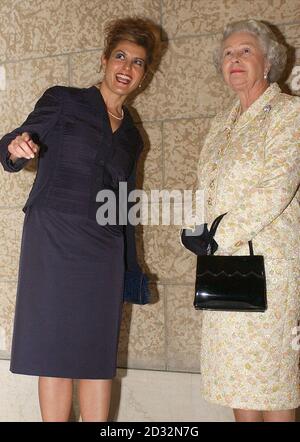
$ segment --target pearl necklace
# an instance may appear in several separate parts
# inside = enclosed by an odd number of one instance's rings
[[[117,116],[112,113],[107,109],[108,114],[115,118],[115,119],[119,120],[123,120],[124,116],[124,111],[122,108],[122,116],[120,117]]]

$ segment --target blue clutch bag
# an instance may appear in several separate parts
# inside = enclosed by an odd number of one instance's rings
[[[123,295],[123,301],[126,302],[135,304],[144,305],[150,303],[150,298],[151,296],[148,285],[148,277],[144,273],[137,271],[126,271],[125,274],[124,290]]]

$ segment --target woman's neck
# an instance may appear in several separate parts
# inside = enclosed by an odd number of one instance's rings
[[[106,106],[110,111],[115,112],[121,114],[122,112],[122,106],[126,98],[126,96],[122,96],[115,94],[109,90],[107,86],[102,82],[98,87],[100,91]]]
[[[241,111],[243,112],[247,110],[265,91],[269,86],[269,85],[267,81],[256,84],[253,87],[249,89],[245,89],[238,91],[239,101],[240,99]]]

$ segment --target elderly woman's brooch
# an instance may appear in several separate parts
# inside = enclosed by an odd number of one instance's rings
[[[264,106],[263,111],[267,113],[271,111],[271,106],[272,105],[268,104]]]

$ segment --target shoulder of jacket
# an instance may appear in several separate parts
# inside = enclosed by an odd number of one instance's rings
[[[82,90],[84,89],[73,87],[57,85],[56,85],[49,88],[45,91],[44,95],[51,95],[56,98],[59,99],[77,99],[75,98],[82,95]]]
[[[291,95],[281,92],[273,99],[273,103],[271,103],[273,110],[276,115],[284,115],[289,116],[287,115],[296,112],[294,113],[299,113],[300,111],[300,97]]]
[[[300,135],[300,97],[289,95],[284,93],[280,93],[270,102],[271,108],[270,117],[270,121],[267,130],[267,140],[273,140],[275,131],[275,129],[277,134],[283,137],[291,137],[291,136],[295,139],[299,139]]]

